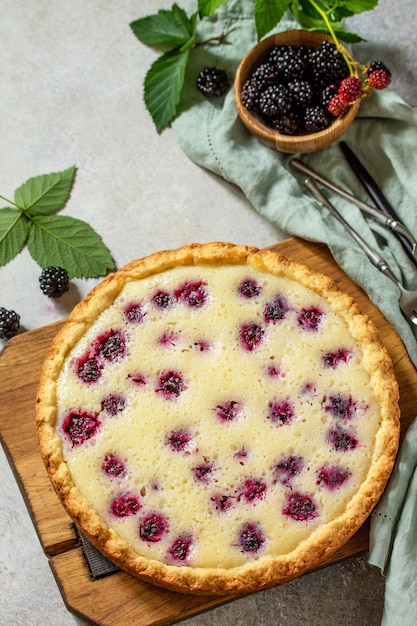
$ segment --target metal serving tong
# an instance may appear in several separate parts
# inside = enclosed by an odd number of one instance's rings
[[[303,182],[311,192],[329,211],[343,226],[364,251],[375,267],[385,275],[391,279],[398,288],[400,292],[398,303],[400,308],[403,313],[413,324],[417,325],[417,291],[413,291],[405,289],[401,282],[398,280],[381,254],[367,244],[364,240],[350,225],[340,214],[330,201],[320,190],[312,178],[307,178]]]
[[[315,171],[294,157],[290,162],[291,166],[301,172],[335,192],[360,208],[364,212],[373,217],[386,227],[393,231],[394,234],[398,236],[406,251],[415,264],[417,264],[417,242],[411,234],[403,224],[391,216],[381,210],[369,205],[330,181],[330,180]],[[404,245],[404,240],[408,244]]]

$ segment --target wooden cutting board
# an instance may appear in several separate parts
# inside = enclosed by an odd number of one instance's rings
[[[62,321],[42,328],[20,334],[10,340],[0,359],[0,378],[2,386],[2,400],[0,404],[0,437],[46,555],[49,561],[67,608],[76,615],[93,624],[101,626],[156,626],[172,624],[234,599],[230,597],[202,597],[179,594],[157,588],[139,581],[121,571],[99,580],[92,580],[70,519],[64,510],[50,484],[39,453],[35,425],[35,399],[41,366],[53,338],[62,326]],[[343,289],[354,297],[363,312],[367,313],[380,331],[382,339],[393,361],[401,393],[402,435],[414,418],[417,405],[417,374],[407,355],[401,340],[383,316],[372,304],[364,292],[345,275],[333,260],[326,246],[289,238],[273,247],[281,253],[328,275]],[[369,526],[367,522],[349,542],[324,564],[328,565],[367,551]]]

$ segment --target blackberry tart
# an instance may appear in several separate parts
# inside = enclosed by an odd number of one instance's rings
[[[54,487],[68,513],[93,544],[120,567],[140,579],[175,591],[207,595],[242,594],[284,583],[319,565],[351,537],[366,519],[382,493],[393,466],[399,439],[398,389],[390,359],[371,321],[361,313],[354,301],[328,278],[275,252],[224,243],[209,243],[161,252],[133,262],[106,278],[75,308],[54,341],[43,367],[37,399],[37,425],[41,452]]]

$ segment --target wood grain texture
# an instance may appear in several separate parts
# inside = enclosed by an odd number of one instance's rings
[[[0,405],[0,437],[45,552],[67,607],[72,612],[90,623],[101,626],[163,626],[177,622],[234,599],[230,597],[206,597],[185,595],[163,590],[137,580],[122,571],[97,581],[91,579],[70,520],[51,486],[39,453],[35,422],[35,400],[41,367],[52,340],[63,324],[58,322],[48,326],[21,334],[10,340],[0,359],[0,379],[2,383],[2,401]],[[273,247],[281,253],[328,275],[343,289],[354,297],[363,312],[368,314],[380,332],[382,340],[392,359],[400,390],[402,435],[414,419],[417,402],[417,375],[401,340],[387,321],[369,300],[365,293],[344,274],[333,260],[326,246],[289,238]],[[328,565],[368,551],[369,523],[365,525],[336,553],[323,565]]]

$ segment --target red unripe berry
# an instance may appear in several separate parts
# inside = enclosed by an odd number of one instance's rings
[[[389,86],[391,81],[391,77],[390,73],[384,70],[380,69],[381,70],[376,70],[369,74],[368,83],[374,88],[378,90],[382,90]]]
[[[338,92],[338,95],[341,100],[345,102],[352,102],[356,100],[361,97],[362,91],[362,83],[360,79],[354,76],[349,76],[341,81]]]
[[[349,106],[347,102],[341,100],[339,96],[334,96],[330,101],[328,106],[328,110],[333,116],[338,117],[344,115],[348,110]]]

